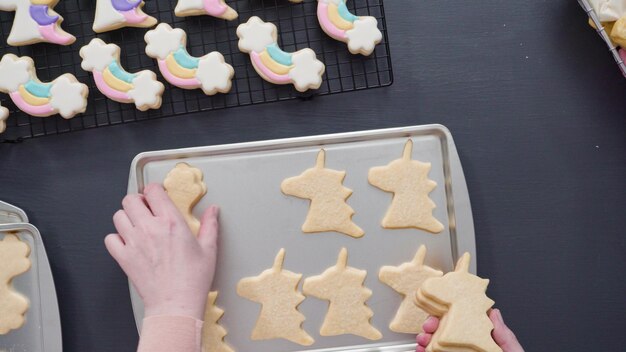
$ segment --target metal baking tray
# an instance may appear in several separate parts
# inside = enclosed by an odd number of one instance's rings
[[[0,224],[23,223],[28,223],[29,221],[27,216],[25,212],[21,209],[6,202],[0,201]]]
[[[145,185],[153,182],[162,183],[167,173],[179,162],[185,162],[202,170],[208,192],[193,211],[197,217],[212,203],[221,206],[221,229],[217,269],[213,289],[220,292],[217,304],[226,311],[220,323],[229,331],[226,340],[238,351],[279,352],[312,351],[380,351],[395,352],[415,350],[414,336],[390,332],[388,325],[402,300],[401,296],[378,280],[378,269],[384,265],[398,265],[412,259],[420,244],[426,244],[428,251],[426,263],[441,270],[451,271],[459,255],[465,252],[472,253],[471,272],[476,270],[474,230],[469,196],[459,158],[450,132],[441,124],[398,128],[194,148],[141,153],[135,158],[131,166],[128,194],[141,192]],[[260,310],[259,305],[236,295],[236,284],[242,277],[255,276],[272,265],[275,255],[283,246],[286,250],[284,269],[310,276],[318,274],[334,264],[341,247],[347,247],[349,254],[348,265],[369,271],[364,284],[374,292],[367,304],[374,312],[372,324],[382,332],[384,338],[375,342],[354,336],[323,337],[318,334],[327,309],[327,302],[308,297],[299,308],[306,318],[303,327],[317,342],[306,348],[284,340],[252,341],[250,335]],[[389,230],[381,228],[380,223],[391,201],[391,195],[371,186],[366,179],[370,167],[385,165],[401,156],[405,143],[410,137],[413,141],[413,159],[433,163],[429,177],[439,184],[430,196],[437,205],[433,215],[446,227],[439,235],[413,229]],[[365,236],[359,239],[336,233],[305,234],[300,230],[309,206],[308,201],[283,195],[279,187],[283,179],[297,175],[314,166],[319,148],[326,149],[326,167],[348,172],[343,184],[354,192],[347,202],[356,211],[353,221],[365,230]],[[144,312],[141,300],[130,284],[134,315],[139,329]]]
[[[0,224],[0,239],[9,234],[16,234],[20,239],[28,244],[31,250],[29,257],[31,261],[31,268],[25,273],[15,278],[12,283],[17,291],[28,298],[30,304],[26,316],[26,321],[23,327],[11,331],[5,335],[0,335],[0,351],[15,352],[62,352],[62,339],[59,312],[55,287],[46,252],[39,232],[33,225],[25,223],[17,223],[15,224]]]

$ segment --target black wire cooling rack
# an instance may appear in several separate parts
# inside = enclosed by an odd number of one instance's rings
[[[179,18],[174,15],[175,0],[147,0],[144,11],[160,21],[185,30],[188,35],[188,49],[192,55],[200,56],[217,49],[235,69],[232,90],[228,93],[208,97],[199,90],[184,90],[171,86],[162,78],[154,60],[146,55],[143,37],[148,29],[126,28],[97,35],[101,40],[120,45],[122,66],[132,73],[146,68],[153,70],[166,86],[161,109],[144,112],[137,111],[134,104],[121,104],[107,99],[97,89],[90,74],[81,69],[80,48],[96,36],[91,28],[95,11],[95,0],[63,0],[54,9],[64,17],[63,28],[77,37],[76,43],[66,47],[48,44],[39,44],[15,48],[5,44],[15,16],[13,12],[0,12],[0,54],[13,53],[19,56],[31,56],[35,62],[38,77],[43,81],[50,81],[64,73],[71,73],[90,88],[88,111],[66,121],[58,115],[46,118],[32,117],[18,110],[6,95],[2,94],[0,100],[10,111],[6,132],[0,135],[0,141],[13,142],[30,138],[196,112],[301,98],[308,99],[316,96],[388,86],[394,81],[383,4],[383,0],[348,0],[348,6],[356,15],[368,15],[376,17],[384,38],[370,57],[349,54],[346,44],[333,40],[322,31],[316,17],[317,0],[309,0],[296,4],[283,0],[227,0],[228,4],[237,10],[239,18],[232,22],[205,16]],[[298,93],[291,85],[283,86],[273,85],[262,80],[252,67],[248,55],[238,51],[236,27],[253,15],[278,26],[278,42],[285,51],[295,51],[309,46],[326,65],[323,83],[319,90],[306,94]]]

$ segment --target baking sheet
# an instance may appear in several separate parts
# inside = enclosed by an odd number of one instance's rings
[[[28,218],[25,212],[21,209],[6,202],[0,201],[0,224],[21,223],[29,223]]]
[[[476,263],[473,222],[467,189],[454,143],[448,130],[439,124],[380,130],[176,150],[142,153],[134,159],[131,169],[128,192],[135,193],[151,182],[162,183],[168,172],[178,163],[183,161],[202,170],[208,192],[193,211],[197,217],[212,203],[221,206],[221,229],[217,269],[213,289],[220,291],[217,304],[226,311],[220,323],[230,332],[225,339],[239,351],[276,352],[310,351],[409,351],[415,348],[413,335],[393,333],[387,328],[403,298],[377,279],[378,271],[383,265],[398,265],[412,259],[419,246],[424,243],[428,249],[426,264],[445,271],[452,270],[457,257],[467,250],[472,254],[471,271],[475,273]],[[272,265],[276,253],[283,246],[286,250],[284,269],[304,274],[304,278],[318,274],[335,264],[340,248],[347,247],[349,254],[348,265],[369,271],[365,283],[374,293],[367,303],[375,313],[371,323],[383,333],[383,339],[374,342],[355,336],[322,337],[318,333],[327,309],[327,302],[308,297],[299,307],[306,318],[303,327],[316,341],[312,346],[303,347],[284,340],[252,341],[250,336],[261,306],[236,295],[236,284],[242,277],[255,276]],[[391,195],[372,186],[366,180],[370,167],[385,165],[401,156],[405,143],[410,137],[413,141],[413,159],[433,163],[428,177],[439,184],[430,196],[437,205],[433,215],[446,227],[439,235],[415,229],[388,230],[379,224],[391,201]],[[352,220],[365,230],[365,236],[359,239],[336,233],[304,234],[301,230],[309,205],[309,201],[283,195],[280,190],[282,179],[297,175],[314,166],[320,148],[326,149],[326,167],[348,172],[343,184],[354,192],[347,202],[356,212]],[[143,305],[131,285],[131,294],[136,321],[139,328],[143,315]]]
[[[25,273],[16,277],[13,281],[15,290],[29,299],[29,308],[26,314],[26,322],[21,328],[11,331],[5,335],[0,335],[0,351],[13,352],[62,352],[61,328],[55,288],[48,260],[39,231],[32,225],[24,223],[16,224],[0,224],[0,239],[9,234],[16,234],[22,241],[27,243],[31,250],[29,256],[31,263],[31,268]]]

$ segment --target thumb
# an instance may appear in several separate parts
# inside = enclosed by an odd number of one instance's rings
[[[110,254],[119,265],[124,269],[125,261],[125,245],[122,238],[119,234],[110,234],[105,237],[104,244]]]
[[[212,205],[206,210],[202,216],[200,228],[198,234],[198,240],[200,244],[205,251],[213,252],[213,255],[215,255],[217,250],[217,243],[219,231],[219,223],[218,219],[219,213],[219,209],[216,205]]]
[[[494,329],[492,333],[495,342],[505,351],[523,351],[515,335],[508,327],[504,322],[501,312],[497,309],[492,309],[489,316],[494,325]]]

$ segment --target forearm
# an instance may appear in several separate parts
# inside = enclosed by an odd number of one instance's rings
[[[202,322],[192,317],[180,316],[153,316],[144,319],[139,343],[138,352],[201,352],[201,340]]]

